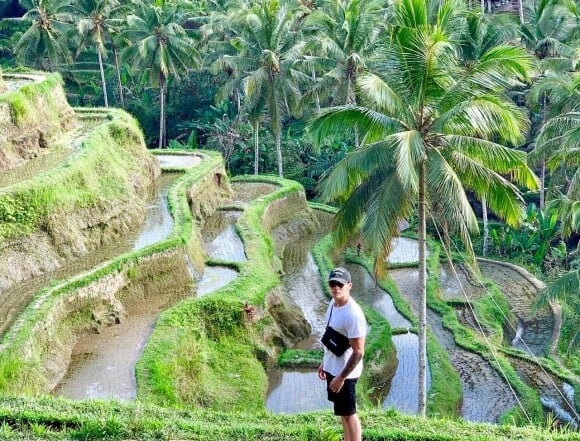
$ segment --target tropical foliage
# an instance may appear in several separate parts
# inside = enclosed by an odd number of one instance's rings
[[[78,104],[123,106],[137,115],[151,145],[190,148],[207,145],[224,153],[231,173],[278,173],[305,182],[310,196],[331,200],[339,206],[335,235],[339,242],[360,233],[367,249],[376,251],[379,273],[401,220],[419,216],[422,288],[425,282],[424,245],[427,220],[445,240],[460,238],[473,259],[472,240],[478,233],[478,217],[497,221],[490,230],[491,252],[502,258],[523,262],[551,284],[546,299],[558,299],[575,312],[573,293],[579,276],[575,262],[580,234],[580,75],[580,19],[577,2],[570,0],[521,0],[509,14],[485,14],[485,1],[471,8],[462,0],[255,0],[167,1],[71,0],[12,0],[9,18],[0,21],[0,63],[8,68],[17,64],[59,72],[66,78],[69,98]],[[540,176],[540,192],[526,194],[532,204],[526,210],[520,191],[537,187],[534,172]],[[421,318],[421,340],[425,344],[425,321]],[[326,178],[316,191],[316,184],[325,172]],[[304,130],[311,118],[309,139]],[[107,89],[107,84],[118,84],[118,90]]]
[[[392,239],[397,235],[399,223],[409,217],[416,204],[419,218],[419,270],[422,304],[426,305],[426,256],[425,251],[426,217],[430,216],[445,229],[453,228],[470,250],[471,244],[470,234],[478,231],[477,221],[466,193],[467,189],[487,200],[491,209],[511,225],[517,225],[523,217],[522,200],[516,187],[502,176],[509,174],[516,183],[532,188],[536,186],[535,177],[526,164],[526,155],[498,144],[495,139],[514,145],[522,142],[527,123],[521,111],[501,94],[511,77],[526,81],[532,60],[522,49],[509,46],[492,46],[479,56],[479,62],[469,67],[462,66],[459,60],[460,47],[457,42],[465,30],[461,4],[453,0],[441,2],[435,11],[423,0],[396,1],[390,44],[382,48],[379,73],[360,76],[358,83],[366,106],[341,106],[325,111],[311,123],[311,132],[319,143],[332,131],[345,126],[358,128],[363,136],[362,148],[350,154],[330,172],[323,184],[322,198],[342,201],[337,217],[335,232],[337,239],[343,242],[360,228],[365,247],[375,252],[378,272],[384,267]],[[425,369],[426,315],[420,316],[420,368]],[[420,410],[425,411],[425,384],[421,383]]]

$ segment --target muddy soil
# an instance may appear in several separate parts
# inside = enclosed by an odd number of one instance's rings
[[[249,182],[245,183],[237,182],[233,182],[232,187],[236,195],[232,203],[236,205],[245,205],[256,199],[257,199],[273,192],[280,188],[278,185],[266,183],[253,183]]]
[[[481,284],[477,283],[469,273],[467,268],[461,264],[454,263],[453,268],[446,262],[440,265],[440,284],[443,300],[448,301],[475,301],[482,297],[487,292]]]
[[[575,407],[574,398],[574,390],[562,380],[537,364],[519,357],[511,357],[510,362],[515,368],[519,376],[529,385],[533,388],[538,391],[542,403],[546,411],[552,411],[562,423],[567,423],[576,428],[580,427],[580,410]]]

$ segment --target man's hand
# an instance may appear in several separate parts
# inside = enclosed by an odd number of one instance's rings
[[[340,376],[336,376],[331,382],[329,386],[329,388],[332,392],[337,393],[341,390],[344,384],[345,380],[345,379]]]
[[[320,380],[326,380],[326,373],[324,372],[322,364],[321,363],[317,369],[317,373]]]

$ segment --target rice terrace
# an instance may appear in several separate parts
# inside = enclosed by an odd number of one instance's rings
[[[325,349],[322,342],[345,283],[367,319],[362,373],[356,384],[356,411],[362,427],[362,440],[580,440],[580,9],[574,0],[218,0],[204,3],[181,0],[0,0],[0,440],[358,440],[328,398],[327,384],[318,376]],[[360,349],[349,335],[353,355]]]

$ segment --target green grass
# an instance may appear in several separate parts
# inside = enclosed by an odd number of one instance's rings
[[[54,91],[58,88],[62,89],[64,83],[59,74],[55,73],[50,74],[42,73],[45,77],[45,80],[40,82],[32,82],[21,87],[17,90],[8,92],[0,95],[0,103],[8,103],[12,121],[15,126],[21,127],[27,125],[36,125],[40,120],[44,119],[55,127],[59,127],[59,116],[57,110],[57,105],[69,105],[66,103],[56,103]],[[39,108],[38,99],[42,100],[42,108]]]
[[[51,398],[33,399],[0,397],[0,438],[4,440],[125,440],[156,441],[163,440],[234,441],[258,440],[269,441],[291,441],[322,440],[321,435],[340,424],[330,412],[318,412],[293,415],[273,415],[265,412],[221,411],[202,409],[184,409],[179,411],[151,405],[98,401],[73,402]],[[424,441],[548,441],[580,440],[577,433],[549,431],[531,427],[498,426],[449,421],[444,419],[419,418],[380,409],[364,409],[359,412],[363,428],[363,440],[368,441],[401,441],[405,440]]]
[[[0,190],[0,242],[7,239],[28,235],[40,229],[51,229],[50,217],[79,210],[102,205],[104,201],[130,201],[139,197],[131,181],[132,173],[135,177],[143,175],[143,163],[147,154],[136,121],[124,112],[116,111],[114,120],[102,124],[89,132],[83,142],[83,147],[71,155],[67,162],[55,168],[39,173],[32,178],[4,188]]]

